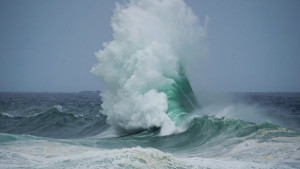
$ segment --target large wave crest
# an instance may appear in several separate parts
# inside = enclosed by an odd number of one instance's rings
[[[99,77],[106,87],[106,91],[102,93],[103,104],[102,105],[102,112],[107,118],[107,122],[116,128],[120,132],[126,131],[129,132],[156,127],[161,128],[161,134],[169,134],[173,132],[177,126],[181,124],[184,114],[193,110],[198,104],[196,97],[195,97],[188,79],[189,71],[185,71],[191,67],[195,59],[202,55],[205,47],[204,43],[206,32],[205,26],[201,26],[198,19],[190,8],[185,4],[183,0],[133,0],[125,4],[117,4],[111,19],[111,24],[113,31],[113,40],[103,45],[104,49],[96,53],[99,63],[92,68],[91,72],[98,77]]]

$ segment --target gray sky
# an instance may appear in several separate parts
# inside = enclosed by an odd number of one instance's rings
[[[112,40],[112,33],[109,23],[114,7],[114,1],[108,0],[0,0],[0,91],[46,91],[51,92],[93,90],[102,90],[103,86],[98,79],[89,73],[92,66],[98,62],[93,53],[103,48],[102,43]],[[197,71],[199,73],[192,83],[200,89],[207,90],[230,91],[263,91],[267,92],[290,91],[300,91],[300,0],[186,0],[187,5],[191,7],[200,20],[204,20],[205,15],[210,17],[208,28],[208,43],[209,49],[208,56],[202,60]]]

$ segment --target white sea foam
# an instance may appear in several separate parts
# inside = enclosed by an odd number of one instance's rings
[[[55,108],[60,112],[64,111],[63,110],[63,107],[60,105],[55,105],[54,108]]]
[[[230,151],[217,157],[204,158],[200,156],[188,157],[169,154],[153,148],[143,148],[139,147],[118,149],[104,149],[74,145],[51,141],[41,140],[37,140],[30,144],[25,141],[14,142],[1,147],[0,152],[0,162],[1,168],[16,168],[20,167],[31,168],[207,168],[218,169],[235,168],[239,169],[254,168],[292,168],[299,165],[299,146],[295,139],[283,138],[278,138],[271,142],[259,143],[254,140],[248,140],[237,145]]]
[[[6,113],[2,113],[3,116],[11,117],[15,117],[13,115]]]
[[[181,0],[133,0],[124,5],[117,4],[114,14],[111,20],[114,40],[108,43],[104,43],[104,49],[96,53],[99,63],[92,68],[91,72],[101,79],[106,86],[106,90],[102,95],[103,102],[102,106],[103,110],[102,113],[107,116],[107,122],[117,129],[128,131],[146,129],[153,127],[162,127],[162,134],[169,134],[173,132],[175,128],[174,124],[167,115],[168,104],[166,94],[160,91],[164,86],[173,82],[173,79],[179,76],[178,71],[180,65],[189,65],[188,69],[193,66],[194,59],[202,55],[205,48],[204,43],[204,39],[206,32],[205,27],[200,26],[198,19],[193,13],[191,9]]]

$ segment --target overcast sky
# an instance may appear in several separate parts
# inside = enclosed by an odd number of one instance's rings
[[[103,48],[102,43],[112,40],[112,31],[110,27],[110,18],[113,13],[115,1],[110,0],[0,0],[0,91],[46,92],[75,92],[85,90],[103,90],[104,88],[100,81],[89,72],[92,66],[97,63],[94,53]],[[200,77],[193,80],[193,85],[202,90],[233,91],[288,92],[300,92],[300,0],[185,0],[186,4],[192,8],[202,23],[206,15],[210,17],[207,38],[209,51],[207,57],[201,60],[197,71]]]

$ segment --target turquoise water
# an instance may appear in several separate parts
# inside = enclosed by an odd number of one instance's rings
[[[201,107],[198,101],[190,84],[188,79],[185,74],[182,67],[180,67],[179,72],[179,76],[177,77],[173,77],[174,81],[171,83],[164,86],[160,91],[166,94],[167,95],[168,107],[167,113],[170,118],[174,121],[175,121],[177,126],[181,125],[188,112],[192,112],[193,110],[198,109]]]

